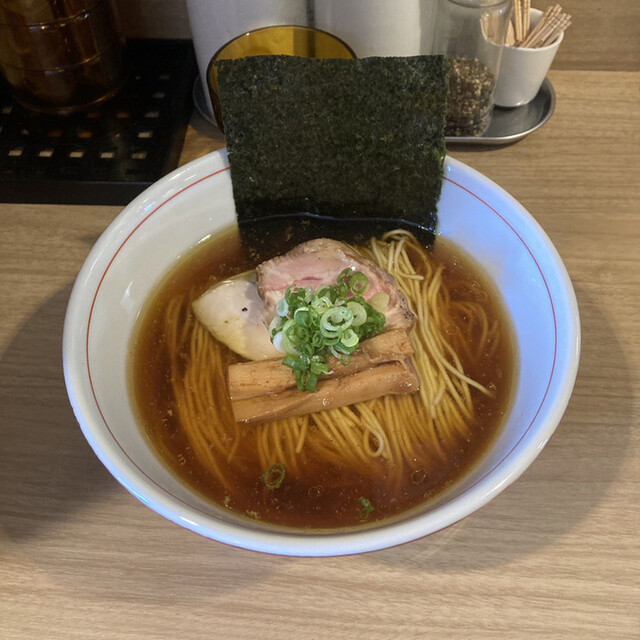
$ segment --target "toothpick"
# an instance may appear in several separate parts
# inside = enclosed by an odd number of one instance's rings
[[[521,16],[522,18],[521,5],[521,0],[514,0],[514,19],[515,35],[516,43],[520,43],[523,38]]]
[[[513,23],[514,22],[510,21],[507,27],[507,31],[505,43],[510,46],[514,46],[516,43],[514,28]]]
[[[545,29],[549,23],[557,17],[562,11],[561,6],[557,4],[548,7],[543,14],[539,22],[523,40],[518,45],[522,47],[532,47],[534,42],[537,41],[543,29]]]
[[[530,18],[531,4],[531,0],[524,0],[523,15],[524,22],[523,27],[523,38],[525,38],[529,32],[530,28]]]

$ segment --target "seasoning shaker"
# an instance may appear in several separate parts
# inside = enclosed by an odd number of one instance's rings
[[[315,0],[313,7],[313,26],[337,36],[349,44],[358,57],[383,56],[411,56],[432,53],[435,19],[438,0],[348,0]]]
[[[490,122],[494,104],[493,95],[500,66],[500,60],[512,9],[512,0],[439,0],[434,45],[434,53],[447,56],[451,63],[446,129],[446,136],[480,136],[485,132]]]

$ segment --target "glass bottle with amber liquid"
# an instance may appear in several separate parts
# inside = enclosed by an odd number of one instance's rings
[[[117,92],[124,82],[126,74],[125,53],[125,41],[113,0],[0,0],[0,67],[17,101],[28,109],[41,112],[64,114],[73,112],[106,100]]]

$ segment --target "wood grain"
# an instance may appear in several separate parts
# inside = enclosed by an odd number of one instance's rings
[[[639,638],[640,621],[640,490],[640,298],[639,149],[638,73],[555,70],[550,77],[558,93],[557,111],[543,128],[515,145],[494,149],[451,148],[449,153],[495,180],[528,208],[554,241],[574,283],[581,312],[583,339],[581,364],[574,394],[557,432],[528,471],[506,491],[474,515],[438,534],[386,551],[335,559],[289,559],[247,552],[206,540],[161,518],[131,496],[101,465],[80,433],[66,396],[61,364],[61,333],[72,282],[92,245],[120,208],[0,204],[2,227],[0,271],[0,638],[14,640],[229,638],[326,639],[364,637],[374,640],[403,638],[597,640]],[[182,159],[187,161],[220,146],[223,142],[194,116]]]
[[[623,0],[611,0],[604,2],[597,0],[538,0],[532,3],[534,7],[543,10],[550,5],[559,3],[565,12],[572,16],[572,24],[567,31],[553,63],[554,69],[640,71],[640,3]]]

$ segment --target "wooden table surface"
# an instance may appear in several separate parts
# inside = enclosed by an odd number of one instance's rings
[[[549,76],[557,92],[557,110],[547,125],[518,143],[500,148],[451,148],[450,153],[497,182],[519,200],[545,228],[564,260],[577,292],[582,324],[582,358],[574,394],[555,435],[528,471],[489,505],[447,530],[396,548],[353,557],[312,559],[274,557],[231,548],[189,532],[155,514],[122,488],[98,461],[77,426],[66,395],[61,365],[61,341],[64,313],[74,278],[96,238],[119,211],[119,207],[0,204],[0,394],[0,638],[72,639],[189,638],[464,638],[627,639],[640,637],[640,277],[639,74],[631,72],[554,71]],[[183,163],[221,146],[222,140],[206,122],[195,115],[184,146]]]

